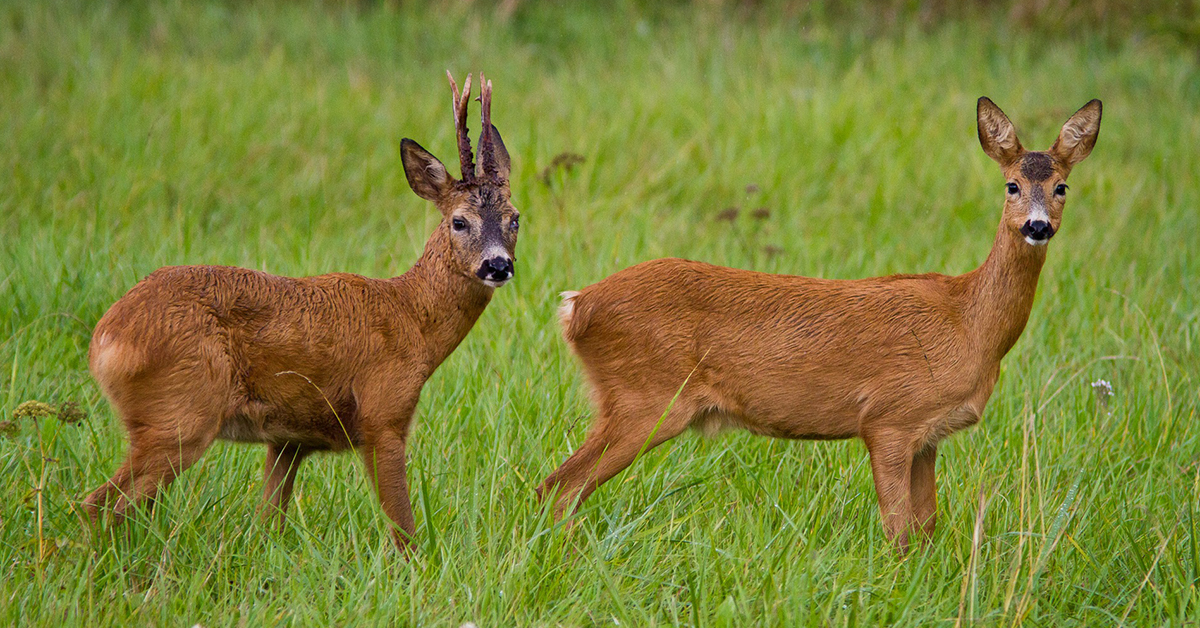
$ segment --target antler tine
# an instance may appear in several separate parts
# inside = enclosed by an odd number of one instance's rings
[[[470,181],[474,179],[475,171],[467,126],[467,114],[471,84],[471,77],[469,73],[464,83],[461,95],[451,73],[447,69],[447,77],[452,88],[453,108],[459,153],[462,181]]]
[[[481,95],[481,113],[482,123],[478,154],[484,176],[494,180],[499,178],[498,170],[491,133],[491,122],[490,111],[492,87],[491,81],[487,80],[481,71],[480,75]]]

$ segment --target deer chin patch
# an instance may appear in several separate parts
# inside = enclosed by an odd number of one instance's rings
[[[1036,247],[1046,246],[1050,239],[1048,238],[1040,240],[1036,240],[1028,236],[1024,236],[1024,240],[1029,244]]]
[[[481,280],[483,284],[493,288],[499,288],[503,286],[508,283],[510,279],[507,279],[499,281],[491,279],[485,279]]]

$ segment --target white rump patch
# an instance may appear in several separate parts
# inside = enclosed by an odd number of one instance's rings
[[[581,293],[578,291],[566,291],[559,294],[563,300],[558,310],[559,319],[564,326],[569,324],[573,314],[575,305],[573,300]]]
[[[92,347],[90,366],[94,374],[102,383],[115,377],[119,378],[131,375],[140,367],[140,353],[137,349],[122,342],[109,333],[104,333],[96,339]]]
[[[113,365],[114,358],[118,357],[120,350],[119,346],[113,342],[112,338],[109,334],[104,333],[97,339],[95,355],[95,369],[100,372],[105,372],[111,369]]]

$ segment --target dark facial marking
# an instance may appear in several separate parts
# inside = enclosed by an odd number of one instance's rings
[[[482,185],[477,190],[474,200],[479,208],[479,213],[482,219],[482,235],[485,242],[502,239],[501,228],[499,221],[501,213],[506,204],[506,200],[500,188],[488,185]]]
[[[501,189],[495,186],[489,185],[482,185],[477,188],[475,196],[479,207],[485,211],[489,209],[497,210],[503,207],[505,200]]]
[[[1021,174],[1034,183],[1043,181],[1049,178],[1053,175],[1053,161],[1051,157],[1045,153],[1041,152],[1029,152],[1024,155],[1021,162]]]
[[[1038,185],[1033,185],[1031,192],[1031,200],[1035,203],[1040,204],[1044,204],[1045,200],[1044,191],[1042,187]]]

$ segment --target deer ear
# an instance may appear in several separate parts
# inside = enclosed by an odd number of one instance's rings
[[[1069,167],[1073,166],[1088,156],[1092,150],[1097,140],[1099,131],[1102,113],[1102,104],[1100,100],[1093,99],[1079,110],[1064,124],[1056,141],[1049,152],[1056,159]]]
[[[499,132],[494,125],[489,125],[489,135],[493,149],[499,176],[503,179],[507,181],[509,177],[511,168],[510,157],[504,144]],[[481,155],[480,163],[476,168],[482,177],[482,164],[483,160]]]
[[[1002,110],[986,97],[982,97],[978,100],[977,109],[977,116],[978,134],[981,145],[985,153],[1004,167],[1014,162],[1024,151],[1019,141],[1015,128]]]
[[[401,156],[407,180],[413,191],[422,198],[435,202],[441,199],[450,189],[454,182],[444,166],[439,160],[414,141],[404,137],[401,142]]]

